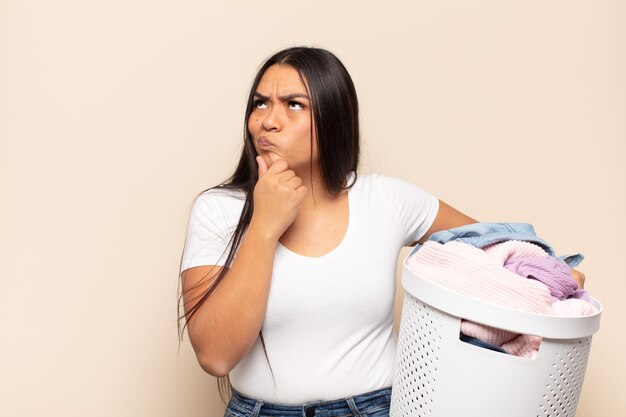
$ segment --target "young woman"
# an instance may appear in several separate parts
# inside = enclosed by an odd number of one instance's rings
[[[433,232],[476,222],[424,190],[405,181],[377,174],[357,174],[360,147],[357,97],[352,80],[342,63],[328,50],[295,46],[278,52],[265,62],[254,79],[246,107],[243,151],[236,170],[227,181],[200,194],[193,205],[181,267],[185,324],[201,368],[218,378],[221,395],[228,388],[223,377],[228,377],[232,393],[225,415],[238,416],[275,416],[349,415],[388,416],[396,345],[392,328],[397,258],[401,248],[425,241]]]

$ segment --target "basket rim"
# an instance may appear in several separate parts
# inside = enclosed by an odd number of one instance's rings
[[[454,292],[430,282],[420,277],[408,268],[407,261],[410,256],[410,253],[402,262],[403,267],[401,283],[405,291],[422,302],[455,317],[514,332],[535,335],[548,338],[561,339],[581,338],[590,336],[596,332],[599,328],[603,305],[596,299],[591,296],[591,303],[599,310],[594,314],[585,316],[565,317],[542,314],[514,309],[480,300]]]

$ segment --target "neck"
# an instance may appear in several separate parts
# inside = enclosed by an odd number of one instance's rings
[[[307,195],[301,207],[301,211],[310,211],[336,201],[343,193],[336,195],[331,194],[323,180],[322,173],[317,165],[313,170],[313,174],[311,177],[311,172],[307,169],[296,171],[296,175],[302,179],[303,185],[307,187],[308,190]],[[316,197],[314,201],[313,195]]]

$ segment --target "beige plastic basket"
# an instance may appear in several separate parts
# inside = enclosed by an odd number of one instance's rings
[[[598,309],[598,314],[582,317],[558,317],[541,315],[514,310],[486,303],[448,291],[418,277],[406,267],[406,257],[403,263],[402,285],[405,290],[392,392],[391,417],[427,416],[432,417],[574,417],[583,381],[593,335],[599,328],[602,306],[596,299],[591,300]],[[528,359],[481,348],[459,340],[461,321],[463,319],[519,333],[542,336],[542,340],[536,359]]]

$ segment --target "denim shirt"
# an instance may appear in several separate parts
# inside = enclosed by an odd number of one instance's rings
[[[571,255],[557,256],[554,250],[550,244],[537,236],[532,225],[525,223],[474,223],[447,230],[440,231],[432,234],[428,240],[437,242],[443,244],[450,241],[458,241],[469,244],[481,249],[484,247],[509,240],[515,240],[524,241],[536,244],[546,251],[549,255],[556,257],[572,268],[580,264],[584,258],[583,254],[578,253]],[[417,244],[415,248],[411,251],[409,257],[420,249],[421,245]]]

